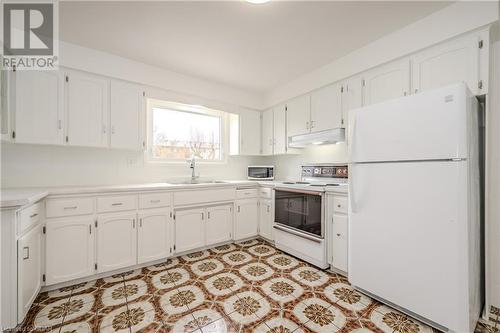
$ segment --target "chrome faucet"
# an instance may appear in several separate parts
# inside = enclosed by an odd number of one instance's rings
[[[196,175],[196,160],[194,155],[192,155],[190,159],[187,160],[187,161],[189,164],[189,168],[192,170],[191,181],[195,181],[198,177]]]

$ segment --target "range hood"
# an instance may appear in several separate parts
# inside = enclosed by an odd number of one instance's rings
[[[309,145],[317,145],[332,144],[345,141],[345,128],[336,128],[333,129],[306,134],[293,136],[288,138],[288,146],[294,148],[303,148]]]

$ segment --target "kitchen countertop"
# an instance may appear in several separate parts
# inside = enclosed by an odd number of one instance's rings
[[[126,185],[81,186],[48,187],[42,188],[13,188],[1,189],[0,196],[0,208],[16,208],[34,203],[50,195],[71,195],[101,193],[113,193],[137,191],[179,190],[220,187],[240,187],[244,188],[260,186],[273,187],[283,182],[279,181],[260,181],[238,180],[230,180],[218,183],[183,184],[159,183],[132,184]],[[339,186],[337,187],[327,187],[325,192],[347,193],[347,186]]]

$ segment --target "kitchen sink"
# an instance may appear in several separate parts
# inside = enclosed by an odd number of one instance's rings
[[[169,184],[178,185],[197,184],[218,184],[227,183],[224,181],[217,180],[213,180],[195,179],[196,180],[189,179],[181,179],[177,180],[170,180],[166,182]]]

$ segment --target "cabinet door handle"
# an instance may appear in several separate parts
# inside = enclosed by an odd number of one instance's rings
[[[339,237],[342,235],[339,233],[335,234]]]
[[[204,220],[204,213],[201,213],[202,220]]]
[[[142,218],[140,218],[139,221],[139,226],[142,227]]]
[[[102,127],[103,134],[106,134],[106,127],[104,124]]]
[[[92,234],[92,226],[90,223],[89,228],[89,234]]]
[[[23,247],[23,260],[25,260],[29,259],[30,255],[30,248],[28,247]]]
[[[240,212],[240,206],[238,206],[237,209],[238,212]]]
[[[339,204],[336,206],[339,208],[342,206]]]
[[[76,206],[68,206],[70,207],[65,207],[63,208],[64,210],[75,209],[78,207]]]
[[[162,200],[157,199],[159,200],[150,200],[150,203],[158,203]]]
[[[268,214],[270,211],[270,207],[271,206],[267,205],[267,210]]]
[[[207,218],[210,219],[210,212],[207,212]]]
[[[133,221],[132,225],[135,230],[135,219],[133,219]]]
[[[34,217],[38,216],[38,213],[33,213],[35,214],[30,215],[30,218],[34,218]]]
[[[124,204],[121,202],[117,202],[119,203],[113,203],[110,205],[115,206],[120,206]]]

